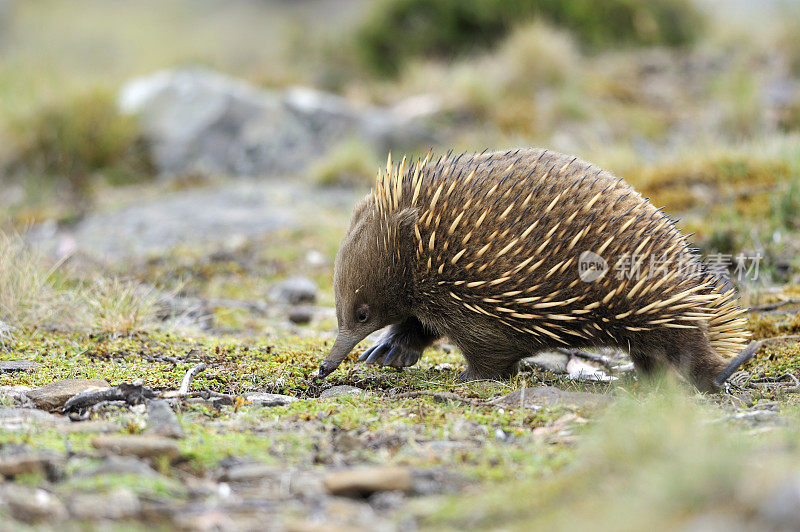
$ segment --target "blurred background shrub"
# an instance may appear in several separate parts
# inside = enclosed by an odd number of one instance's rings
[[[515,26],[537,18],[570,31],[588,49],[622,44],[679,46],[694,42],[702,28],[702,18],[689,0],[608,0],[600,2],[591,0],[446,0],[381,0],[373,5],[371,16],[367,18],[356,34],[357,48],[365,63],[378,74],[396,74],[409,59],[417,57],[438,57],[448,59],[454,55],[472,52],[493,44],[505,35]]]

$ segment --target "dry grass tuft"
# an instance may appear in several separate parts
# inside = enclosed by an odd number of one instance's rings
[[[128,335],[151,330],[156,327],[159,295],[155,288],[146,286],[132,280],[116,278],[99,278],[81,291],[79,298],[82,304],[81,323],[85,329],[107,334],[120,335]]]
[[[45,327],[59,329],[76,329],[118,335],[127,335],[154,329],[158,325],[159,295],[157,290],[132,280],[99,277],[87,285],[65,282],[59,275],[59,263],[53,263],[26,242],[22,234],[0,232],[0,345],[11,338],[15,330],[33,330]]]
[[[56,321],[62,314],[65,304],[65,295],[56,285],[54,273],[59,264],[48,264],[42,255],[27,244],[22,236],[16,233],[5,233],[0,230],[0,325],[0,341],[10,336],[13,329],[20,328],[35,328]]]

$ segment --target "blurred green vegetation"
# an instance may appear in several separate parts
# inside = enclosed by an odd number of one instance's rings
[[[465,0],[382,0],[374,5],[371,16],[367,18],[356,35],[357,48],[365,63],[374,71],[381,74],[397,74],[407,60],[420,56],[450,58],[454,55],[479,50],[495,43],[516,25],[535,19],[542,19],[569,30],[589,49],[621,44],[678,46],[693,42],[701,31],[703,19],[691,2],[684,0],[612,0],[601,2],[589,0]]]
[[[60,102],[42,106],[31,112],[19,117],[11,123],[9,134],[12,155],[9,165],[11,175],[39,175],[48,176],[56,181],[62,180],[78,193],[86,193],[93,177],[101,176],[111,184],[119,184],[135,182],[152,176],[153,169],[134,117],[122,115],[117,108],[113,95],[106,91],[91,91]]]
[[[706,530],[728,529],[731,524],[727,516],[736,515],[736,524],[749,529],[741,515],[754,516],[763,497],[783,482],[790,482],[791,471],[796,471],[798,440],[795,429],[779,434],[766,435],[737,430],[701,401],[687,398],[685,392],[667,381],[644,393],[621,393],[615,404],[583,433],[570,465],[545,476],[523,479],[483,492],[449,497],[421,507],[428,526],[433,529],[567,530],[571,531]]]
[[[316,184],[323,186],[356,186],[365,187],[373,184],[379,158],[374,149],[362,141],[356,138],[350,138],[343,141],[332,149],[325,157],[312,167],[309,173],[312,181]]]

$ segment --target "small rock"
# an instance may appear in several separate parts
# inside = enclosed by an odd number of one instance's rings
[[[324,479],[324,485],[331,494],[343,496],[365,496],[376,492],[387,491],[399,491],[407,493],[411,491],[413,486],[412,474],[408,469],[399,467],[373,467],[371,468],[362,468],[331,472]]]
[[[573,380],[585,381],[608,382],[617,380],[618,378],[607,374],[605,371],[581,359],[573,357],[569,361],[566,368],[569,378]]]
[[[63,406],[72,397],[82,392],[97,390],[110,387],[110,384],[104,379],[67,379],[53,382],[49,384],[32,390],[25,394],[35,404],[37,408],[48,410],[55,410]]]
[[[175,414],[166,400],[149,400],[147,403],[147,411],[148,415],[147,422],[148,426],[145,432],[149,434],[171,438],[184,438],[184,432],[182,427]]]
[[[91,443],[97,449],[111,452],[118,455],[137,456],[143,458],[165,457],[171,459],[178,457],[181,454],[179,448],[173,440],[159,436],[141,435],[105,435],[96,437]]]
[[[292,305],[297,305],[305,303],[314,303],[317,298],[318,287],[314,281],[305,277],[291,277],[280,282],[275,285],[271,292],[271,296],[276,301]]]
[[[264,393],[256,392],[252,392],[244,395],[244,398],[255,405],[266,407],[285,406],[299,400],[295,397],[279,394]]]
[[[453,369],[453,365],[450,363],[439,363],[432,368],[434,369],[432,370],[441,372],[442,371],[450,371]]]
[[[6,492],[8,506],[11,514],[16,519],[27,523],[46,522],[50,524],[61,521],[67,517],[66,509],[60,500],[46,491],[40,489],[32,490],[18,486]]]
[[[529,388],[525,388],[524,405],[527,407],[537,407],[544,404],[551,405],[562,405],[584,407],[593,407],[602,405],[608,402],[609,398],[607,395],[584,392],[575,392],[565,391],[555,387],[549,386],[541,386],[543,387]],[[518,390],[496,400],[494,404],[499,404],[511,406],[519,406],[522,399],[522,390]]]
[[[33,406],[33,403],[27,398],[26,393],[33,388],[26,386],[0,386],[0,403],[15,403],[27,406]]]
[[[11,431],[27,430],[34,426],[41,427],[52,427],[70,423],[67,419],[43,411],[30,408],[0,408],[0,429]]]
[[[96,520],[117,520],[135,518],[141,511],[141,505],[137,496],[128,489],[120,488],[106,494],[85,493],[73,496],[68,505],[70,514],[77,519]]]
[[[0,362],[0,373],[6,373],[28,371],[35,371],[42,366],[41,364],[26,360],[5,360]]]
[[[99,464],[79,469],[73,473],[73,478],[87,478],[106,475],[131,475],[152,478],[162,477],[145,462],[133,456],[123,456],[109,455]]]
[[[530,357],[523,359],[522,364],[527,366],[531,366],[558,374],[562,374],[567,373],[567,368],[570,358],[568,355],[554,351],[545,351]]]
[[[220,481],[233,482],[247,482],[266,478],[270,478],[280,474],[282,470],[273,466],[269,466],[264,464],[254,463],[248,464],[239,464],[228,468],[220,476]]]
[[[288,318],[291,322],[296,324],[301,325],[307,324],[311,322],[313,318],[313,309],[309,307],[305,306],[295,306],[290,309],[288,314]]]
[[[49,477],[54,477],[58,467],[63,461],[63,457],[51,452],[30,452],[24,450],[15,453],[0,455],[0,477],[5,477],[12,478],[19,475],[30,474],[43,474]]]
[[[343,395],[361,395],[362,393],[366,393],[365,390],[352,386],[348,385],[338,385],[327,389],[321,392],[319,399],[327,399]]]
[[[72,422],[68,424],[59,425],[58,430],[61,434],[99,434],[119,432],[121,428],[119,424],[113,422],[101,420],[90,420],[86,421]]]

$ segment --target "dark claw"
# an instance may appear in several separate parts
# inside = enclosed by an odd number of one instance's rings
[[[391,345],[385,343],[381,343],[376,346],[365,360],[366,364],[379,364],[382,356],[390,349]]]
[[[419,354],[415,352],[411,351],[407,351],[403,359],[403,366],[411,366],[416,363],[419,358]]]
[[[334,370],[331,368],[329,368],[327,364],[323,362],[320,366],[319,368],[318,377],[320,378],[324,378],[332,372]]]
[[[386,366],[393,365],[397,358],[402,355],[402,350],[397,346],[395,346],[390,349],[385,358],[382,365]]]
[[[370,355],[380,344],[375,344],[369,348],[363,353],[359,356],[358,361],[364,362]]]

